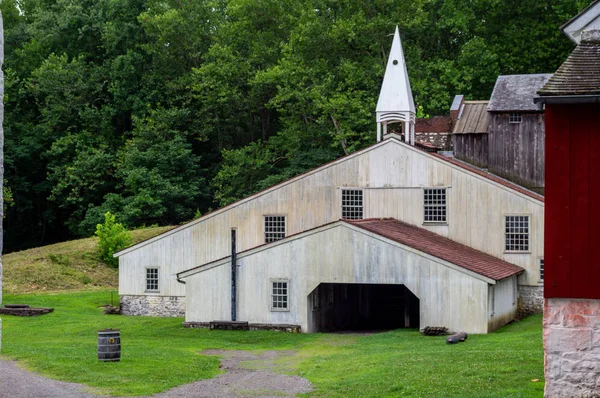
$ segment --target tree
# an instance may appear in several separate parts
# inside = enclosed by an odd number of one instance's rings
[[[95,235],[99,238],[98,248],[98,252],[100,260],[113,267],[118,268],[118,258],[114,258],[113,254],[132,244],[133,240],[129,232],[120,223],[116,223],[114,215],[107,211],[104,216],[104,224],[97,224]]]

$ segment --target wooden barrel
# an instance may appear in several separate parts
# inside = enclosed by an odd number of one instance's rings
[[[121,351],[121,345],[120,330],[106,329],[98,331],[98,359],[101,361],[120,361]]]

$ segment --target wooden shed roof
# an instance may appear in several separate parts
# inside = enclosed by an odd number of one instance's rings
[[[385,219],[366,219],[346,222],[374,233],[456,265],[481,275],[497,281],[525,271],[520,267],[444,237],[427,230],[414,226],[392,218]]]
[[[488,111],[493,112],[506,112],[513,111],[520,112],[524,111],[535,112],[542,111],[541,104],[535,104],[533,100],[536,95],[536,91],[546,83],[553,74],[528,74],[526,75],[511,75],[499,76],[497,80],[488,105]]]
[[[487,108],[490,101],[465,101],[462,109],[453,131],[453,134],[480,134],[487,133],[488,123],[488,115]]]
[[[581,42],[544,86],[537,91],[540,96],[570,96],[593,95],[600,95],[600,31],[590,31],[583,33]]]

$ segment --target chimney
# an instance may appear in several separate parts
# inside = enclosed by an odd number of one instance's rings
[[[452,122],[453,126],[459,118],[462,112],[464,104],[464,96],[462,95],[456,95],[454,98],[453,102],[450,109],[450,115]]]

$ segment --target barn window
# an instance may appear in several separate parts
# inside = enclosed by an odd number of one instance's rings
[[[509,252],[529,252],[529,216],[523,215],[516,215],[514,216],[505,216],[505,250]]]
[[[539,267],[540,281],[543,281],[544,279],[544,258],[540,258],[539,261]]]
[[[320,303],[319,290],[319,286],[316,287],[312,294],[312,310],[315,311],[316,311],[320,310]]]
[[[432,222],[445,223],[447,220],[447,213],[446,188],[426,188],[424,191],[424,222]]]
[[[285,279],[279,279],[275,280],[271,280],[272,285],[271,300],[271,311],[289,311],[289,280]]]
[[[265,242],[267,243],[279,240],[285,238],[286,230],[285,216],[264,216],[264,230]]]
[[[159,281],[158,268],[146,268],[146,291],[149,292],[158,292],[159,290]]]
[[[363,191],[358,189],[342,189],[342,219],[363,219]]]
[[[522,117],[521,113],[515,112],[513,112],[509,114],[509,123],[521,123],[522,121]]]

